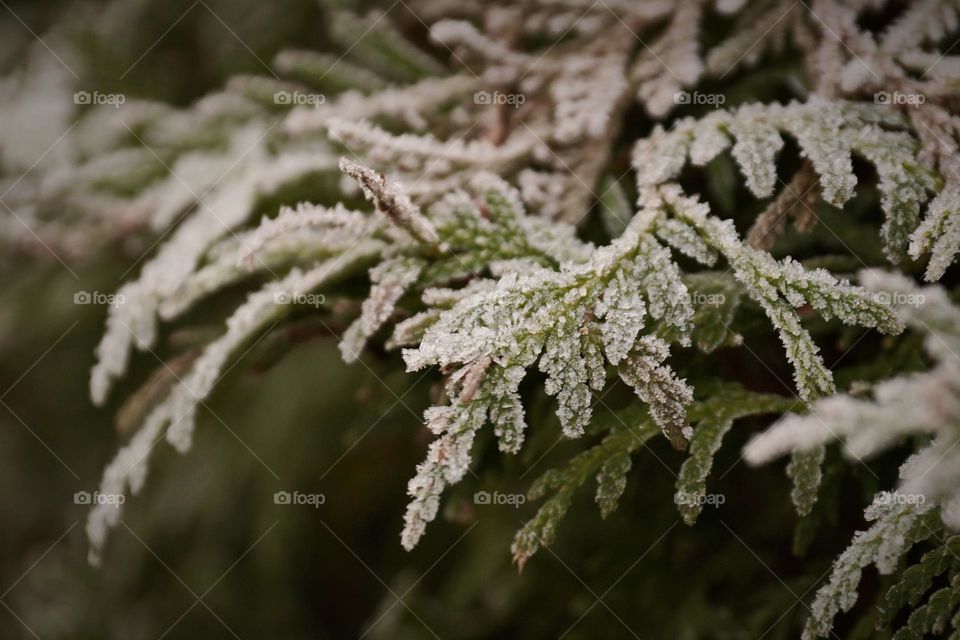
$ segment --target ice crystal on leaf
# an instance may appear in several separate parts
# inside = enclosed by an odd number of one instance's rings
[[[903,276],[873,270],[861,272],[860,279],[879,298],[893,299],[909,327],[926,335],[925,348],[935,365],[931,370],[898,376],[873,385],[871,399],[861,399],[843,393],[814,402],[808,415],[790,414],[747,443],[743,456],[754,465],[790,451],[815,450],[836,439],[843,439],[845,455],[860,460],[891,447],[910,434],[919,434],[931,439],[900,468],[900,483],[895,494],[880,493],[868,514],[876,513],[878,522],[869,531],[858,534],[846,552],[837,561],[830,582],[818,592],[805,635],[809,638],[828,635],[833,617],[839,610],[848,610],[856,600],[861,569],[873,561],[883,574],[893,570],[893,561],[915,542],[906,532],[918,515],[937,506],[941,509],[930,512],[953,530],[959,528],[957,483],[960,478],[960,459],[955,455],[960,419],[960,360],[956,355],[960,347],[960,309],[953,305],[942,288],[931,286],[920,289]]]
[[[901,470],[901,492],[924,494],[930,500],[948,500],[956,496],[943,473],[958,478],[951,465],[933,465],[933,461],[946,452],[957,439],[955,432],[960,413],[960,364],[956,355],[960,348],[960,311],[950,301],[943,289],[933,286],[919,289],[904,277],[873,270],[861,272],[861,279],[877,298],[898,300],[897,308],[910,327],[927,335],[925,347],[936,366],[929,370],[896,377],[877,383],[872,390],[873,399],[863,399],[841,394],[822,399],[813,404],[809,415],[791,414],[749,442],[744,451],[746,459],[753,463],[761,463],[790,451],[810,449],[837,439],[844,439],[844,453],[854,459],[867,458],[891,446],[904,436],[913,433],[936,434],[937,438]],[[938,473],[928,473],[935,466]]]
[[[658,127],[647,140],[637,141],[633,160],[641,185],[656,186],[677,177],[688,159],[695,165],[705,165],[732,145],[731,152],[745,177],[748,188],[760,199],[771,196],[777,186],[776,159],[784,143],[781,132],[795,136],[803,155],[812,163],[823,199],[839,208],[852,197],[857,180],[853,172],[852,157],[857,154],[874,164],[879,174],[883,209],[886,215],[883,236],[890,256],[895,259],[906,251],[909,236],[917,227],[920,208],[936,188],[935,176],[916,159],[917,140],[902,130],[908,124],[899,113],[876,105],[826,101],[812,96],[807,102],[784,105],[745,105],[733,111],[716,111],[699,120],[682,119],[668,131]]]
[[[687,291],[667,251],[645,231],[652,221],[649,215],[638,214],[621,237],[594,252],[587,261],[561,264],[558,269],[531,266],[526,273],[508,272],[495,286],[458,301],[451,309],[441,312],[436,323],[426,331],[418,347],[403,352],[410,371],[430,365],[468,370],[482,362],[485,374],[469,401],[457,395],[449,407],[429,410],[428,423],[440,414],[457,427],[452,431],[445,429],[442,444],[436,443],[409,488],[414,500],[409,509],[404,536],[405,547],[414,544],[435,512],[433,502],[439,494],[436,462],[431,462],[436,449],[468,450],[474,433],[483,423],[488,409],[496,430],[512,433],[523,432],[515,423],[523,418],[515,393],[521,376],[509,371],[521,372],[538,361],[539,369],[547,375],[545,391],[557,397],[560,423],[566,436],[579,437],[591,419],[591,387],[601,387],[605,373],[592,346],[590,331],[600,330],[605,357],[613,363],[625,360],[623,374],[655,412],[658,423],[677,446],[683,446],[684,404],[690,400],[689,390],[662,362],[667,354],[667,344],[653,339],[637,340],[648,318],[661,320],[686,334],[693,313]],[[508,411],[495,407],[496,392],[507,380]],[[625,282],[637,283],[642,296],[625,290]],[[463,473],[443,475],[448,484]]]
[[[695,231],[710,250],[723,256],[729,263],[736,277],[744,286],[747,292],[765,311],[770,321],[779,332],[788,357],[795,369],[795,378],[801,397],[808,399],[833,393],[832,376],[822,363],[817,347],[801,324],[794,308],[809,304],[828,319],[835,316],[848,323],[895,333],[903,329],[900,321],[888,306],[862,289],[836,279],[824,270],[808,272],[793,260],[776,261],[768,254],[749,247],[740,240],[732,224],[709,215],[709,208],[695,199],[684,195],[677,185],[667,185],[644,192],[643,200],[647,207],[658,208]]]
[[[559,395],[561,422],[568,436],[579,435],[589,418],[586,366],[581,361],[581,342],[588,329],[587,318],[596,315],[608,359],[613,363],[621,361],[633,345],[647,315],[656,320],[662,320],[682,331],[687,331],[692,309],[685,287],[666,250],[643,231],[650,219],[639,214],[621,238],[598,250],[585,262],[563,263],[558,270],[539,267],[524,273],[509,272],[501,278],[495,289],[466,298],[440,316],[438,323],[427,332],[418,348],[403,352],[411,371],[433,363],[443,367],[468,364],[481,357],[490,357],[501,366],[516,364],[527,368],[543,354],[539,366],[548,376],[547,391]],[[624,286],[624,281],[639,283],[643,295],[625,295]]]
[[[928,281],[937,281],[943,276],[946,270],[954,261],[960,249],[960,190],[953,188],[942,192],[931,202],[925,219],[916,229],[910,239],[910,255],[914,258],[920,258],[922,254],[929,251],[931,255],[925,276]]]
[[[811,616],[807,623],[802,637],[807,640],[828,636],[832,628],[833,617],[840,611],[847,611],[856,603],[857,591],[863,570],[872,563],[882,575],[894,572],[897,560],[916,542],[931,534],[930,520],[922,517],[932,506],[903,503],[888,495],[881,495],[865,512],[866,519],[874,523],[869,529],[857,533],[851,544],[835,561],[829,580],[818,592],[811,606]]]

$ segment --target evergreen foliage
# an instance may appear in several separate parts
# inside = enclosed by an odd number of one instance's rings
[[[867,483],[866,529],[855,534],[810,602],[803,638],[835,634],[835,622],[865,596],[862,573],[875,566],[885,591],[861,615],[898,639],[960,633],[960,324],[954,263],[960,250],[960,60],[950,46],[960,33],[960,4],[953,0],[915,2],[685,1],[410,1],[416,25],[325,3],[334,53],[290,48],[271,60],[271,75],[237,74],[221,89],[183,108],[141,99],[42,116],[48,124],[77,118],[76,133],[60,155],[7,185],[11,217],[3,217],[0,235],[9,246],[42,245],[86,258],[114,242],[114,226],[156,239],[156,248],[116,291],[89,380],[91,400],[102,407],[118,395],[140,352],[164,352],[162,369],[136,393],[135,429],[103,473],[101,494],[139,494],[161,439],[185,454],[194,444],[197,416],[231,368],[268,335],[311,318],[337,336],[344,363],[365,365],[366,354],[384,352],[408,372],[432,371],[438,386],[421,414],[432,439],[407,486],[409,505],[396,530],[404,550],[415,549],[468,474],[508,455],[529,466],[528,450],[546,456],[542,432],[574,442],[571,455],[528,485],[526,498],[543,501],[515,535],[510,551],[520,570],[561,538],[580,489],[593,482],[601,519],[609,522],[663,438],[676,478],[674,493],[659,496],[689,526],[700,527],[726,441],[746,442],[741,456],[754,467],[787,455],[793,510],[815,538],[841,515],[827,469],[836,447],[854,466],[888,451],[902,462],[896,487]],[[48,69],[5,79],[0,131],[6,173],[25,163],[16,152],[31,100],[61,100],[75,90],[69,78]],[[125,505],[95,504],[86,520],[91,562],[100,563]],[[168,328],[190,326],[200,311],[229,307],[216,335],[178,354]],[[863,338],[872,347],[855,368],[839,364]],[[592,523],[592,535],[603,540],[605,524]],[[789,369],[793,384],[771,380]]]

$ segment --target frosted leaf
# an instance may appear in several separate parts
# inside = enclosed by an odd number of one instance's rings
[[[425,289],[421,297],[422,301],[427,305],[432,307],[448,309],[452,307],[459,302],[475,294],[491,290],[496,287],[496,281],[489,279],[477,279],[472,281],[463,287],[456,289],[452,288],[434,287]]]
[[[693,390],[669,368],[662,364],[669,355],[669,347],[665,342],[653,336],[645,336],[639,340],[635,349],[619,369],[620,377],[635,390],[640,399],[649,405],[651,415],[674,447],[681,450],[685,448],[692,431],[686,416],[686,407],[693,399]]]
[[[576,234],[576,228],[572,225],[559,222],[552,222],[539,217],[527,216],[522,221],[521,225],[527,237],[527,241],[530,247],[552,258],[558,262],[582,262],[588,259],[594,248],[592,244],[581,241]]]
[[[793,452],[790,462],[787,467],[787,474],[792,482],[791,498],[798,515],[805,516],[811,512],[818,496],[818,492],[822,479],[822,466],[825,455],[825,447],[820,446],[806,450]]]
[[[429,309],[397,323],[390,338],[386,342],[386,348],[392,350],[399,347],[414,346],[420,342],[426,330],[438,320],[440,315],[440,309]]]
[[[952,508],[941,513],[943,524],[953,527],[956,522],[955,502],[958,496],[957,483],[960,466],[960,454],[957,450],[958,439],[955,433],[942,428],[930,444],[924,447],[905,461],[900,469],[900,482],[897,490],[907,495],[923,496],[927,502]]]
[[[623,55],[601,56],[568,56],[563,73],[550,87],[555,109],[553,137],[561,144],[569,144],[580,140],[601,138],[609,128],[611,118],[628,87],[623,71]]]
[[[679,270],[669,253],[662,247],[651,242],[647,254],[641,262],[646,272],[643,282],[647,295],[649,312],[652,318],[663,321],[667,325],[677,330],[678,341],[685,346],[689,344],[689,333],[693,312],[690,295],[680,276]]]
[[[817,99],[812,99],[808,106],[813,108],[798,111],[783,120],[784,127],[797,138],[804,156],[810,160],[819,176],[823,198],[828,202],[839,207],[852,197],[857,182],[854,174],[850,155],[853,139],[849,131],[844,129],[846,122],[842,109],[831,104]]]
[[[662,240],[681,253],[709,267],[717,263],[717,254],[697,233],[694,229],[674,217],[657,224],[657,237]]]
[[[392,122],[403,122],[416,130],[427,130],[437,106],[461,100],[481,87],[480,79],[468,74],[460,74],[442,78],[426,78],[410,85],[382,89],[370,94],[354,91],[347,91],[322,104],[296,108],[287,116],[282,125],[285,130],[292,134],[302,135],[326,129],[331,120],[347,117],[354,121],[373,120]],[[343,62],[337,61],[336,71]]]
[[[941,511],[941,516],[945,525],[954,531],[960,530],[960,494],[954,493],[950,498],[942,502]]]
[[[896,313],[886,301],[862,288],[851,285],[846,281],[839,281],[824,269],[805,270],[799,263],[788,258],[781,262],[781,273],[778,284],[786,297],[795,307],[807,303],[828,319],[835,316],[841,319],[844,323],[879,329],[885,333],[894,334],[901,332],[905,326]]]
[[[371,201],[379,212],[407,231],[420,242],[431,245],[438,245],[439,237],[434,227],[411,201],[405,190],[401,186],[389,181],[382,175],[358,163],[343,159],[339,162],[341,171],[355,179],[361,186],[367,199]]]
[[[614,365],[618,364],[627,354],[636,340],[645,323],[646,306],[637,284],[641,280],[642,270],[631,264],[616,272],[603,292],[603,296],[596,306],[595,314],[604,320],[599,324],[607,359]]]
[[[956,4],[948,0],[922,0],[907,7],[884,32],[880,42],[883,51],[897,53],[909,50],[925,43],[936,44],[950,30],[956,29],[960,17]]]
[[[729,148],[731,144],[731,138],[724,129],[722,118],[714,115],[708,115],[696,125],[695,131],[689,150],[690,160],[694,165],[701,166],[705,165]]]
[[[526,426],[524,409],[517,389],[525,376],[525,369],[521,367],[511,367],[503,371],[502,375],[503,381],[490,392],[493,397],[490,407],[490,420],[494,426],[494,432],[498,439],[500,450],[506,453],[518,453],[523,443]]]
[[[75,89],[74,80],[67,69],[40,47],[39,42],[20,53],[25,59],[24,68],[18,73],[6,73],[0,84],[0,114],[4,116],[0,120],[0,157],[5,167],[10,166],[14,174],[28,170],[38,163],[38,158],[44,159],[48,150],[54,153],[54,158],[47,158],[48,164],[66,153],[66,148],[56,148],[59,135],[70,127],[73,108],[71,94]]]
[[[588,379],[586,367],[580,355],[580,336],[574,329],[570,334],[558,332],[550,336],[545,343],[543,353],[539,361],[539,369],[547,375],[544,389],[548,395],[556,395],[558,402],[557,414],[565,436],[573,438],[580,436],[589,423],[591,414],[591,396],[588,386]]]
[[[744,285],[747,292],[762,308],[779,333],[789,359],[794,367],[794,376],[802,398],[812,398],[833,393],[832,375],[823,364],[816,346],[791,307],[807,302],[827,316],[836,315],[849,322],[877,328],[889,332],[898,332],[903,327],[889,307],[862,290],[837,281],[824,271],[807,273],[798,264],[789,260],[779,263],[767,254],[753,249],[741,242],[731,222],[710,217],[706,205],[684,195],[676,185],[668,185],[657,190],[644,192],[643,197],[651,208],[666,208],[675,216],[696,230],[710,246],[727,259],[734,271],[735,277]]]
[[[124,285],[118,293],[123,295],[126,304],[111,307],[104,336],[97,348],[97,361],[91,373],[91,395],[96,405],[104,402],[114,379],[124,373],[133,344],[144,350],[153,344],[156,334],[156,313],[163,299],[173,295],[188,277],[211,245],[248,219],[259,198],[306,174],[332,167],[328,156],[303,154],[273,161],[268,157],[262,127],[251,125],[233,133],[231,151],[241,158],[213,192],[206,195],[200,207],[174,230],[155,256],[144,266],[138,279]]]
[[[329,135],[355,152],[365,152],[370,161],[380,166],[390,165],[409,171],[422,171],[430,175],[451,173],[455,169],[490,170],[520,162],[531,154],[539,142],[530,132],[525,129],[516,133],[502,145],[495,145],[485,140],[465,142],[461,138],[445,142],[427,134],[422,135],[409,134],[393,135],[380,128],[363,121],[355,122],[338,118],[331,118],[326,122]],[[445,162],[436,162],[441,157]]]
[[[526,215],[519,195],[513,187],[498,177],[481,172],[468,180],[471,193],[460,190],[447,194],[429,208],[428,213],[445,245],[459,249],[450,258],[432,265],[431,272],[437,277],[453,279],[486,271],[494,272],[498,275],[510,270],[525,270],[534,263],[538,265],[552,265],[566,261],[584,261],[593,247],[577,239],[573,226]]]
[[[533,266],[503,274],[495,286],[483,285],[477,291],[456,299],[425,331],[418,347],[402,352],[409,371],[429,366],[470,368],[475,362],[489,362],[484,381],[471,404],[486,403],[491,421],[497,421],[502,445],[512,451],[518,446],[523,412],[514,388],[501,388],[492,401],[488,395],[503,371],[521,371],[539,361],[539,367],[546,375],[545,392],[557,397],[557,411],[565,436],[580,436],[591,419],[591,388],[602,388],[605,377],[604,351],[613,360],[632,359],[625,374],[676,445],[683,441],[685,427],[683,405],[692,399],[691,390],[662,363],[669,351],[666,343],[649,335],[638,339],[646,310],[686,339],[693,311],[689,295],[670,254],[650,234],[656,220],[656,211],[643,211],[634,216],[621,236],[605,247],[595,250],[586,261],[563,262],[557,269]],[[493,190],[481,188],[486,204],[485,215],[479,217],[457,213],[471,211],[471,202],[455,192],[430,211],[442,237],[452,245],[458,244],[456,229],[447,225],[453,219],[484,227],[516,226],[519,204],[515,192],[487,179]],[[465,401],[462,392],[450,406],[457,408]],[[440,411],[438,415],[449,417],[450,411]],[[490,230],[471,235],[482,237]]]
[[[150,419],[142,426],[125,446],[119,450],[104,471],[99,490],[103,495],[123,495],[129,489],[134,493],[138,492],[131,487],[135,481],[138,490],[143,485],[147,472],[149,456],[157,440],[161,437],[164,424],[161,414],[152,415]],[[91,564],[99,566],[103,549],[106,544],[109,531],[119,523],[123,508],[122,504],[97,503],[89,512],[85,529],[90,545],[88,559]]]
[[[657,118],[664,116],[676,105],[676,93],[684,87],[693,85],[699,79],[703,69],[699,48],[701,20],[703,9],[699,2],[675,4],[673,14],[664,30],[650,46],[644,46],[629,72],[631,80],[638,84],[637,97],[644,104],[651,115]]]
[[[779,51],[787,47],[788,33],[799,31],[802,38],[804,21],[803,6],[794,4],[791,0],[775,0],[774,2],[756,3],[747,3],[746,7],[738,16],[729,36],[710,50],[706,57],[706,65],[710,74],[724,78],[735,69],[754,65],[772,50]]]
[[[571,176],[559,171],[539,171],[526,168],[520,171],[517,179],[524,203],[532,210],[537,212],[543,217],[553,219],[565,219],[563,202],[567,199],[571,186]]]
[[[347,331],[339,346],[345,362],[353,362],[358,358],[368,339],[385,324],[394,310],[397,303],[411,285],[416,282],[424,267],[424,262],[417,258],[398,257],[385,260],[369,271],[372,286],[369,295],[362,305],[361,315]]]
[[[386,86],[384,79],[364,67],[350,63],[339,56],[328,53],[306,50],[284,49],[273,58],[271,65],[278,74],[320,89],[331,87],[336,90],[351,89],[365,91],[385,90]]]
[[[599,286],[632,261],[638,261],[644,275],[643,286],[657,303],[658,317],[665,317],[680,325],[693,314],[685,314],[689,300],[677,271],[666,252],[642,232],[649,219],[635,217],[622,237],[595,252],[589,263],[563,265],[559,272],[546,269],[533,269],[524,274],[510,273],[501,278],[495,291],[484,292],[461,301],[452,309],[442,315],[440,321],[428,331],[418,350],[407,350],[404,355],[409,368],[414,369],[433,363],[441,365],[470,361],[486,352],[499,361],[516,358],[532,362],[543,347],[543,341],[551,335],[562,334],[568,353],[575,354],[573,336],[579,336],[588,304],[596,305],[603,289]],[[524,338],[526,343],[515,343],[515,336]]]
[[[482,417],[469,412],[468,416],[456,423],[456,430],[441,436],[430,445],[426,460],[417,467],[417,473],[408,484],[408,494],[412,499],[404,515],[404,526],[401,536],[401,543],[405,549],[410,550],[415,547],[425,530],[427,524],[436,517],[441,493],[452,477],[458,480],[465,471],[475,434]]]
[[[834,616],[841,611],[850,611],[857,599],[859,585],[863,569],[874,563],[882,575],[894,571],[896,562],[913,543],[913,531],[921,515],[930,509],[930,505],[918,505],[892,500],[877,500],[867,511],[867,518],[875,522],[870,528],[856,534],[850,546],[836,559],[828,583],[819,589],[811,606],[811,613],[803,632],[804,640],[826,637],[830,633]]]
[[[936,196],[929,206],[923,221],[913,233],[910,239],[909,251],[911,258],[918,259],[928,251],[931,255],[924,278],[931,282],[939,280],[954,261],[960,249],[960,188],[954,187],[945,190]]]
[[[349,210],[339,203],[333,209],[308,203],[302,203],[294,207],[282,207],[274,218],[264,218],[256,229],[248,234],[241,246],[246,252],[239,260],[248,266],[254,262],[253,255],[266,245],[274,241],[279,237],[293,235],[312,228],[338,228],[354,226],[369,226],[369,217],[360,212]],[[369,233],[370,229],[364,229]]]
[[[744,449],[744,457],[752,464],[761,463],[794,450],[807,450],[838,438],[846,440],[844,452],[855,460],[867,457],[892,446],[911,433],[936,433],[960,417],[960,367],[953,352],[960,323],[960,313],[936,286],[919,289],[903,277],[892,277],[877,271],[863,271],[860,278],[879,298],[898,300],[898,310],[910,326],[931,335],[924,347],[938,363],[932,370],[901,375],[873,385],[873,399],[863,399],[844,394],[821,399],[812,406],[810,415],[788,415],[764,432],[752,438]]]
[[[383,226],[379,220],[357,212],[348,211],[341,206],[332,209],[304,204],[295,209],[283,208],[277,218],[265,219],[254,230],[226,238],[209,250],[204,264],[187,277],[174,293],[163,299],[159,307],[159,315],[166,320],[175,318],[207,296],[247,277],[256,272],[284,272],[290,265],[315,261],[333,256],[349,249],[355,244],[379,233]]]
[[[746,179],[747,185],[756,197],[764,198],[771,195],[776,184],[776,157],[783,145],[783,141],[776,128],[765,116],[765,111],[763,107],[748,105],[741,108],[730,121],[730,130],[736,140],[731,153],[738,163]]]
[[[878,127],[872,126],[858,136],[854,148],[876,166],[879,177],[879,188],[881,195],[881,205],[885,214],[885,220],[881,233],[888,258],[895,263],[906,253],[911,235],[918,226],[920,208],[928,200],[927,189],[933,187],[932,181],[925,172],[915,166],[917,144],[914,138],[905,133],[882,132]]]
[[[479,173],[471,179],[471,186],[475,191],[483,196],[486,206],[485,214],[491,218],[497,224],[508,229],[518,229],[525,216],[525,210],[518,191],[497,175],[489,173]]]
[[[690,142],[690,131],[693,127],[694,121],[688,117],[675,123],[668,133],[659,123],[655,126],[648,139],[638,141],[633,150],[632,164],[636,171],[638,183],[642,186],[656,185],[671,180],[678,176],[686,161]]]
[[[637,141],[632,155],[640,186],[654,186],[676,178],[685,164],[688,152],[694,164],[704,164],[724,150],[729,141],[725,140],[727,132],[736,139],[732,152],[752,192],[760,198],[771,195],[776,184],[776,157],[783,144],[779,131],[788,132],[797,138],[803,156],[809,159],[818,175],[824,199],[837,206],[842,206],[853,194],[857,179],[853,173],[851,153],[867,126],[879,125],[874,142],[864,141],[865,146],[874,146],[885,163],[902,143],[906,123],[896,110],[885,109],[880,105],[825,100],[814,95],[807,102],[784,105],[745,105],[734,111],[715,111],[698,121],[679,119],[668,132],[658,125],[647,139]],[[888,181],[897,178],[891,169],[882,178]]]
[[[445,70],[434,58],[404,37],[391,20],[385,19],[386,13],[373,10],[362,16],[338,7],[334,10],[330,20],[330,35],[345,51],[349,51],[354,59],[359,60],[365,68],[370,68],[382,75],[402,83],[433,75],[442,75]]]
[[[504,64],[521,68],[530,69],[539,63],[536,58],[512,49],[508,45],[481,32],[469,22],[462,20],[448,20],[436,21],[430,28],[430,35],[431,39],[447,47],[455,46],[465,48],[479,55]],[[547,60],[545,64],[550,64],[552,60]]]
[[[632,459],[629,451],[622,451],[612,456],[606,460],[597,475],[597,485],[596,500],[601,512],[601,517],[605,518],[614,511],[626,487],[627,481],[627,475],[632,465]]]
[[[188,373],[163,401],[150,412],[143,425],[128,445],[121,450],[105,470],[102,485],[102,492],[123,495],[128,487],[134,495],[142,486],[146,475],[149,456],[156,441],[166,433],[167,440],[182,453],[190,448],[198,405],[202,404],[213,390],[229,360],[260,331],[265,329],[292,308],[288,302],[294,293],[306,293],[348,273],[376,256],[381,248],[376,242],[360,243],[351,251],[324,262],[305,272],[295,269],[281,281],[273,282],[249,296],[227,321],[227,330],[223,335],[206,346]],[[91,545],[91,559],[98,559],[106,540],[107,531],[119,521],[122,505],[95,505],[88,518],[87,529]]]
[[[598,324],[593,322],[588,322],[583,331],[581,349],[591,388],[596,391],[603,390],[607,375],[602,342],[600,335],[601,330]]]

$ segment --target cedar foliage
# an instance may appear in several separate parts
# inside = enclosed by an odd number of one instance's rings
[[[133,398],[132,433],[103,474],[102,495],[136,495],[142,490],[159,440],[184,453],[192,448],[198,415],[229,370],[266,336],[311,318],[336,337],[347,365],[385,349],[410,373],[434,368],[438,388],[422,419],[433,438],[407,486],[410,501],[397,532],[406,550],[416,548],[460,481],[494,459],[488,425],[501,455],[547,454],[540,431],[572,441],[569,458],[528,485],[526,497],[544,501],[516,533],[510,550],[520,569],[561,537],[580,488],[595,479],[600,517],[609,518],[640,474],[636,467],[660,436],[669,444],[677,485],[660,497],[691,527],[718,496],[709,489],[726,440],[745,423],[755,426],[741,456],[755,466],[786,454],[799,535],[822,535],[841,509],[826,478],[834,447],[855,465],[893,449],[902,461],[897,486],[872,486],[864,515],[870,526],[855,534],[810,602],[803,637],[830,636],[836,614],[853,610],[866,567],[897,576],[862,618],[903,638],[960,631],[960,590],[952,534],[960,525],[960,309],[953,303],[952,266],[960,249],[960,118],[955,107],[960,65],[950,49],[960,30],[956,0],[916,2],[648,2],[533,0],[524,3],[424,0],[406,6],[416,23],[325,3],[335,54],[289,49],[275,55],[268,75],[237,74],[222,88],[184,108],[141,99],[77,110],[77,134],[61,157],[10,183],[9,210],[31,233],[6,220],[2,238],[13,246],[39,242],[83,259],[111,242],[118,221],[158,245],[117,291],[90,377],[92,401],[104,405],[141,351],[181,357],[182,373],[165,364]],[[0,136],[16,142],[30,100],[61,100],[75,88],[63,72],[31,58],[9,84]],[[164,344],[170,323],[186,323],[215,301],[230,301],[222,329],[185,355]],[[124,507],[100,503],[87,518],[91,562],[100,564]],[[744,370],[744,353],[756,358],[781,384],[761,385]],[[836,367],[865,335],[878,348],[848,368]],[[20,159],[9,153],[4,166],[12,173]],[[928,547],[909,568],[915,544]]]

